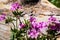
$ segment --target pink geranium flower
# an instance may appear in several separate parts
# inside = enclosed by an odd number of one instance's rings
[[[5,14],[1,14],[0,17],[0,21],[4,20],[6,15]]]
[[[21,29],[25,27],[25,24],[24,23],[20,23],[19,28]]]
[[[12,11],[16,11],[18,9],[23,7],[18,3],[16,2],[11,5],[11,9]]]
[[[30,22],[36,21],[36,18],[35,18],[31,16],[30,18]]]
[[[54,17],[52,15],[49,19],[48,17],[48,21],[51,22],[51,21],[54,22],[58,20]]]
[[[28,37],[33,38],[31,39],[36,38],[37,38],[39,34],[39,32],[34,29],[30,29],[32,30],[29,30],[28,35]]]

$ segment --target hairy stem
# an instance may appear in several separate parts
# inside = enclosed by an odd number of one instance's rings
[[[14,27],[14,30],[16,28],[14,23],[12,21],[12,23]]]
[[[16,27],[18,30],[18,22],[17,24],[18,20],[16,16]]]

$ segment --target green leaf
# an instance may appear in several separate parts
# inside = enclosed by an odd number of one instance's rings
[[[23,11],[22,13],[21,11],[19,12],[15,11],[13,12],[14,16],[19,16],[17,15],[22,16]]]
[[[22,13],[24,12],[18,12],[18,15],[22,17],[23,16]]]
[[[13,15],[16,16],[19,14],[15,11],[11,13],[15,14]]]
[[[21,32],[22,31],[18,31],[16,34],[16,38],[21,37],[22,37]]]
[[[29,21],[24,19],[25,24],[28,25],[29,23]]]
[[[29,21],[24,19],[25,25],[26,25],[24,29],[27,30],[30,28],[30,22]]]
[[[54,37],[57,32],[55,31],[57,30],[49,30],[47,31],[50,36],[53,37]]]
[[[14,34],[12,34],[10,38],[10,40],[15,40]]]
[[[9,23],[13,21],[16,21],[10,17],[8,17],[5,21],[5,23]]]
[[[11,32],[13,33],[17,33],[18,31],[18,29],[15,29],[11,28]]]
[[[41,36],[43,37],[39,37],[36,39],[41,40],[46,40],[47,39],[45,35]]]

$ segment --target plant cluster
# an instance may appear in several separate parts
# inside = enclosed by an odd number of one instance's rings
[[[14,26],[11,27],[11,40],[55,40],[56,37],[59,33],[60,35],[59,30],[60,32],[60,24],[59,20],[57,20],[54,16],[50,16],[48,19],[48,21],[44,22],[45,21],[40,22],[42,21],[38,22],[37,23],[37,19],[35,17],[31,16],[30,17],[30,18],[26,20],[25,18],[23,22],[20,20],[23,20],[19,18],[21,17],[23,12],[20,11],[19,13],[18,9],[22,9],[22,7],[19,3],[15,2],[17,3],[13,3],[11,7],[12,12],[14,16],[16,19],[12,18],[11,19],[11,15],[10,17],[6,17],[6,15],[5,14],[1,14],[0,17],[0,21],[4,20],[5,18],[5,23],[12,23]],[[16,21],[16,23],[13,23],[13,21]],[[18,21],[19,19],[19,24],[17,23]]]

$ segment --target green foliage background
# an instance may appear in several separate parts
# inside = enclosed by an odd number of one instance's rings
[[[60,0],[47,0],[50,2],[56,6],[56,7],[60,8]]]

